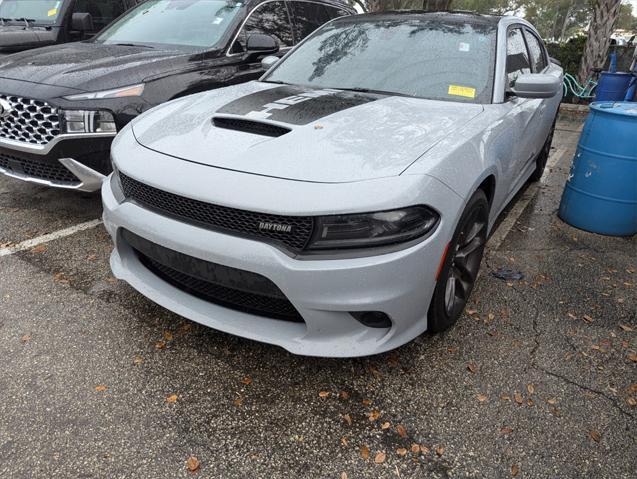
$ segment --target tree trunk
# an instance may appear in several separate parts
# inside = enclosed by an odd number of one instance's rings
[[[591,70],[595,68],[601,68],[605,63],[610,44],[613,31],[620,12],[621,0],[596,0],[588,33],[588,37],[584,54],[581,63],[578,77],[582,85],[590,76]]]

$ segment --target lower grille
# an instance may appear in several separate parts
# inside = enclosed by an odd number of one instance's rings
[[[289,248],[296,251],[302,250],[309,241],[313,230],[313,218],[305,216],[301,217],[273,215],[225,207],[204,202],[167,192],[140,182],[124,174],[119,173],[123,191],[126,198],[162,213],[177,217],[183,221],[232,234],[252,237],[284,244]]]
[[[15,174],[22,175],[34,178],[51,181],[57,183],[78,183],[79,179],[61,164],[57,161],[41,162],[28,159],[20,158],[2,153],[0,153],[0,168]]]
[[[144,239],[124,229],[122,236],[132,247],[143,265],[165,281],[179,289],[209,302],[240,311],[260,316],[294,322],[303,322],[302,317],[278,287],[264,276],[254,273],[209,262],[168,249]]]

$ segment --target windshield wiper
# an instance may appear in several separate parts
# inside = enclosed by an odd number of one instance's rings
[[[13,19],[13,21],[20,22],[24,22],[26,27],[28,28],[30,25],[30,23],[35,23],[36,21],[35,19],[31,19],[23,17],[21,18],[17,18]]]
[[[146,48],[150,49],[154,49],[154,47],[147,45],[143,44],[123,43],[115,43],[114,45],[122,46],[135,47]]]
[[[262,82],[267,83],[278,84],[285,85],[289,85],[289,83],[278,80],[262,80]]]
[[[380,90],[358,87],[338,87],[336,88],[332,88],[337,90],[348,91],[360,93],[368,93],[385,95],[400,96],[411,97],[411,95],[395,92]]]

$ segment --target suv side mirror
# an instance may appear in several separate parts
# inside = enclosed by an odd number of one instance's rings
[[[279,48],[277,42],[271,35],[255,33],[248,36],[246,43],[246,49],[247,53],[270,54],[278,52]]]
[[[263,69],[267,71],[268,70],[272,67],[280,60],[279,57],[270,55],[268,56],[267,56],[261,60],[261,65]]]
[[[94,27],[92,17],[90,13],[73,13],[71,23],[71,30],[80,32],[82,33],[94,31]]]
[[[543,99],[555,97],[562,87],[562,82],[560,78],[549,74],[523,74],[518,77],[511,89],[511,93],[521,98]]]

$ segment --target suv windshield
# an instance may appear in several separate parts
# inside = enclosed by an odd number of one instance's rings
[[[59,0],[0,0],[0,17],[5,21],[18,21],[22,22],[26,21],[41,24],[55,24],[63,1]]]
[[[367,18],[348,17],[324,26],[299,47],[268,76],[266,81],[288,83],[323,88],[366,90],[433,99],[465,102],[490,103],[492,99],[497,25],[491,22],[480,21],[472,22],[449,15],[441,14],[424,17],[402,16]]]
[[[216,45],[240,11],[242,3],[229,0],[148,0],[130,11],[96,37],[95,42],[110,44],[172,45],[171,46],[210,48]]]

